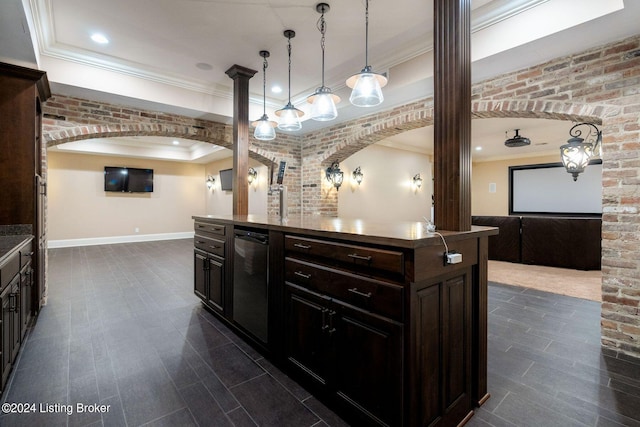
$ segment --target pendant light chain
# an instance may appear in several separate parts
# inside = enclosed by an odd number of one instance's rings
[[[291,45],[291,37],[287,37],[288,39],[288,94],[289,92],[288,99],[288,103],[291,104],[291,54],[292,50]]]
[[[368,59],[368,38],[369,16],[369,0],[366,0],[365,7],[365,66],[366,68],[369,64]]]
[[[326,26],[326,22],[324,18],[324,8],[320,19],[318,23],[318,28],[321,34],[321,38],[322,62],[322,80],[321,87],[325,87],[325,77],[324,73],[325,65],[325,40]]]
[[[263,60],[263,115],[266,115],[266,70],[268,66],[268,62],[265,55],[264,55]]]

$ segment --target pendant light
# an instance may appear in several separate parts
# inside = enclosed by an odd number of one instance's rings
[[[307,98],[307,102],[312,103],[311,114],[311,119],[318,121],[329,121],[335,119],[337,115],[336,103],[340,102],[340,98],[332,93],[330,88],[325,86],[324,72],[325,70],[325,43],[326,23],[323,15],[330,10],[330,6],[326,3],[317,3],[316,8],[317,12],[321,14],[318,24],[318,28],[321,34],[322,68],[322,80],[321,87],[317,88],[314,94]]]
[[[350,97],[350,101],[353,105],[361,107],[371,107],[379,105],[384,99],[381,88],[387,84],[387,78],[383,75],[372,72],[372,68],[368,63],[368,33],[369,1],[366,0],[365,5],[365,66],[360,73],[352,76],[346,81],[347,86],[353,89]]]
[[[267,58],[271,55],[268,51],[263,50],[258,53],[263,59],[263,116],[258,120],[251,123],[255,128],[254,137],[259,140],[273,140],[276,136],[275,128],[277,123],[273,121],[270,121],[266,113],[266,70],[268,66]]]
[[[304,113],[304,112],[294,107],[291,103],[291,38],[295,37],[295,31],[291,30],[285,30],[284,35],[288,40],[288,74],[289,96],[287,105],[274,113],[281,119],[278,125],[279,130],[290,131],[296,131],[302,128],[300,118]]]

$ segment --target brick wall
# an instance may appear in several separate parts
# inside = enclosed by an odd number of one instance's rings
[[[54,95],[43,106],[43,140],[47,147],[82,139],[133,136],[160,136],[192,139],[217,145],[225,148],[232,149],[233,130],[231,126],[215,122],[176,115],[151,111],[58,95]],[[250,157],[266,165],[270,165],[273,159],[277,163],[282,160],[288,161],[284,184],[288,186],[289,194],[289,209],[292,214],[301,213],[300,168],[300,137],[279,133],[274,141],[259,141],[250,136]],[[273,194],[268,197],[268,214],[277,214],[279,206],[278,194]]]
[[[640,202],[640,35],[626,40],[551,61],[474,84],[472,90],[472,110],[474,118],[504,117],[524,117],[593,122],[603,126],[603,239],[602,270],[603,274],[602,345],[615,351],[640,357],[640,251],[637,244],[640,228],[638,209]],[[338,192],[324,180],[324,170],[333,162],[342,160],[365,147],[392,135],[433,124],[433,98],[426,98],[415,102],[307,134],[300,138],[279,134],[277,139],[268,143],[252,141],[250,155],[266,164],[273,158],[287,160],[290,213],[336,215]],[[45,105],[45,137],[49,145],[85,138],[89,135],[158,135],[190,137],[230,148],[231,130],[224,125],[56,96]],[[269,212],[274,213],[278,206],[275,197],[270,197]],[[559,135],[559,144],[567,139],[569,135]]]
[[[474,84],[472,91],[472,110],[474,118],[504,117],[523,117],[595,122],[603,127],[603,202],[602,267],[603,277],[602,298],[602,345],[614,351],[640,357],[640,249],[637,243],[640,233],[640,218],[638,214],[640,196],[640,35],[626,40],[551,61]],[[304,170],[303,178],[303,212],[333,215],[337,212],[337,200],[325,187],[320,172],[332,162],[341,160],[368,145],[386,137],[414,128],[432,124],[433,98],[428,98],[405,106],[338,125],[329,129],[305,135],[302,151]],[[559,145],[569,136],[559,135]]]

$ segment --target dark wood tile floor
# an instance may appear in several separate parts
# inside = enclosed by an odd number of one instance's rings
[[[243,342],[201,307],[192,290],[192,239],[49,250],[49,301],[27,338],[3,401],[36,403],[38,413],[0,415],[0,426],[296,426],[341,426],[347,424]],[[599,349],[599,303],[511,286],[490,284],[489,389],[492,396],[470,421],[470,426],[640,426],[640,365],[631,359],[617,358]],[[77,412],[77,403],[108,405],[108,412]],[[49,412],[41,413],[39,404],[49,404]]]

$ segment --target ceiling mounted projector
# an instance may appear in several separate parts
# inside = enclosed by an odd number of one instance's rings
[[[511,138],[505,140],[505,146],[510,147],[518,147],[527,146],[531,144],[531,143],[530,139],[519,135],[519,129],[515,129],[515,135]]]

